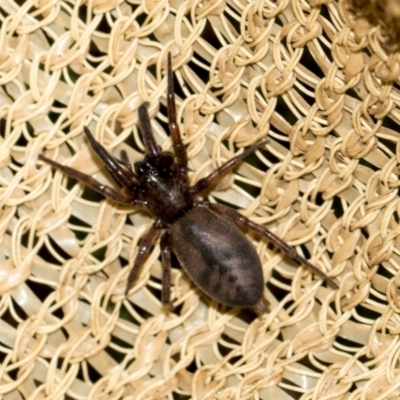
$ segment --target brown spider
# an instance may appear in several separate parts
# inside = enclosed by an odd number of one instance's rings
[[[126,294],[136,281],[141,267],[155,242],[163,231],[161,238],[162,268],[162,303],[170,304],[170,285],[171,249],[194,283],[210,297],[227,305],[252,308],[260,316],[266,309],[269,302],[263,297],[264,283],[261,262],[254,248],[242,232],[235,225],[252,230],[257,234],[265,237],[288,256],[328,281],[332,287],[338,288],[336,282],[300,255],[290,246],[266,228],[253,222],[236,211],[224,205],[210,203],[199,199],[202,193],[214,186],[218,179],[237,165],[247,156],[267,143],[267,139],[253,146],[231,159],[192,186],[189,183],[187,168],[188,160],[185,147],[182,142],[176,116],[171,57],[169,52],[168,57],[168,79],[167,104],[169,128],[173,143],[174,153],[162,152],[154,138],[146,103],[138,108],[140,122],[146,153],[143,160],[135,163],[133,169],[125,151],[121,151],[121,162],[112,156],[93,136],[86,126],[84,131],[93,150],[122,189],[118,190],[103,184],[86,174],[40,155],[39,158],[62,171],[67,175],[82,182],[112,200],[125,205],[138,206],[150,213],[155,220],[142,242],[128,278]]]

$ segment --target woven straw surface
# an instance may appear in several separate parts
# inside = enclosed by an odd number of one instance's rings
[[[400,95],[397,87],[400,68],[398,53],[387,54],[382,27],[370,25],[370,19],[358,19],[346,3],[327,0],[225,1],[25,1],[0,0],[0,296],[0,394],[3,399],[392,399],[400,397],[399,353],[400,311],[399,143]],[[269,136],[270,143],[220,182],[208,199],[232,205],[256,222],[267,226],[340,283],[340,290],[334,290],[254,235],[249,235],[262,260],[270,311],[259,319],[249,310],[231,309],[209,299],[193,286],[181,269],[173,268],[171,297],[176,310],[167,313],[160,304],[161,268],[157,243],[128,299],[124,296],[127,274],[151,219],[143,212],[114,204],[37,160],[40,153],[113,184],[89,148],[82,132],[85,124],[115,157],[125,148],[133,162],[142,158],[143,147],[137,125],[137,107],[147,100],[156,138],[165,150],[172,147],[166,129],[166,52],[173,54],[179,122],[190,160],[190,179],[195,182],[241,149]]]

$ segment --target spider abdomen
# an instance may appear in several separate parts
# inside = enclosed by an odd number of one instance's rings
[[[242,232],[230,222],[204,207],[194,207],[187,212],[172,225],[171,232],[171,242],[173,251],[182,267],[197,286],[213,299],[230,306],[253,307],[263,298],[264,281],[261,263],[257,253],[252,245]]]

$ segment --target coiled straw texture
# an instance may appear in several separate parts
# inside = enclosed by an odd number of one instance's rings
[[[399,56],[385,40],[385,28],[356,13],[355,5],[330,0],[226,1],[25,1],[1,0],[0,11],[0,396],[4,399],[225,399],[350,399],[394,399],[400,396],[399,352],[400,315],[399,136]],[[139,105],[147,101],[156,138],[164,149],[171,149],[166,116],[166,52],[172,52],[179,123],[190,161],[190,179],[195,182],[241,150],[269,136],[270,143],[221,181],[208,198],[235,207],[252,220],[272,230],[340,283],[340,290],[335,290],[254,235],[248,235],[262,260],[270,311],[259,319],[249,310],[231,309],[210,300],[191,283],[181,269],[175,267],[171,276],[174,311],[167,313],[160,303],[161,278],[160,249],[156,244],[128,298],[124,294],[127,276],[140,242],[152,220],[145,212],[115,204],[38,160],[39,153],[93,176],[113,186],[112,180],[90,150],[82,130],[85,125],[116,158],[124,148],[132,162],[142,159],[143,146],[137,125]]]

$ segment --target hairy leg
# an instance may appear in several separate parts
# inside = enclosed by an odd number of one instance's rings
[[[185,146],[183,145],[180,133],[179,127],[176,120],[176,109],[174,92],[173,85],[173,75],[171,57],[171,53],[168,53],[168,67],[167,76],[168,80],[167,99],[167,108],[170,134],[173,142],[174,150],[178,166],[181,173],[187,179],[187,166],[188,160]]]
[[[127,154],[125,150],[121,150],[120,156],[121,154],[121,160],[123,163],[127,171],[132,179],[137,179],[136,175],[133,169],[132,164],[129,159]]]
[[[151,227],[143,239],[141,243],[132,268],[129,274],[126,288],[125,295],[128,295],[129,290],[133,287],[138,277],[140,270],[142,266],[149,254],[152,247],[159,236],[161,231],[160,221],[156,221]]]
[[[111,187],[103,184],[98,181],[92,177],[68,166],[63,165],[46,157],[42,155],[39,155],[39,159],[47,163],[60,170],[70,177],[84,183],[89,187],[98,192],[102,194],[107,198],[115,201],[122,204],[129,205],[135,205],[140,206],[145,208],[146,204],[141,200],[137,199],[133,194],[127,194],[121,191],[118,191]]]
[[[204,191],[208,190],[215,185],[218,180],[226,173],[231,170],[237,165],[246,157],[257,149],[264,146],[268,141],[268,139],[266,139],[257,144],[254,145],[249,148],[236,156],[230,159],[221,166],[212,172],[206,177],[199,180],[191,189],[194,196],[199,194]]]
[[[109,153],[94,137],[88,128],[85,125],[84,132],[93,150],[99,158],[116,181],[129,190],[133,191],[137,186],[133,180],[131,174],[123,168],[116,158]]]
[[[167,230],[162,236],[160,246],[161,246],[162,264],[162,269],[163,273],[162,278],[162,292],[161,299],[163,304],[168,305],[171,309],[172,305],[170,299],[171,272],[171,261],[170,238],[170,234]]]

